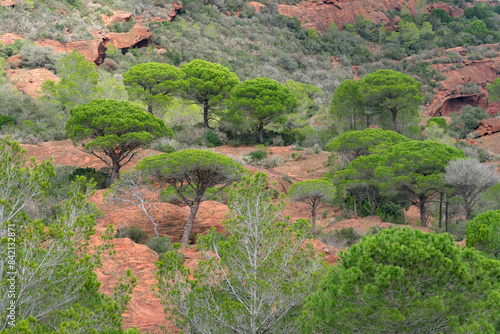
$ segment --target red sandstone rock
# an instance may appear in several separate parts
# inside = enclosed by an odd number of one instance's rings
[[[138,24],[136,24],[129,32],[121,33],[109,33],[104,37],[106,38],[105,43],[106,48],[111,42],[115,48],[122,49],[126,49],[134,47],[140,47],[149,45],[150,40],[152,35],[148,27]]]
[[[52,80],[57,82],[61,79],[50,71],[44,68],[38,68],[29,70],[27,69],[7,70],[6,73],[10,82],[12,82],[18,90],[23,92],[35,98],[39,96],[39,92],[43,83],[47,80]]]
[[[409,0],[408,1],[396,0],[308,0],[295,5],[278,4],[280,14],[291,17],[297,17],[306,28],[314,28],[319,31],[324,32],[333,21],[340,29],[349,23],[354,23],[358,15],[362,14],[366,20],[370,20],[376,24],[383,22],[389,23],[389,18],[383,12],[389,10],[400,10],[405,5],[411,13],[415,13],[418,0]]]
[[[3,0],[0,2],[1,6],[14,6],[16,4],[16,0]]]
[[[124,11],[114,11],[112,16],[108,16],[105,14],[102,15],[102,19],[104,22],[106,27],[113,23],[120,22],[129,22],[132,17],[132,13]]]
[[[24,39],[23,36],[11,33],[6,33],[1,36],[0,37],[0,44],[1,42],[4,46],[13,44],[17,39]]]
[[[497,78],[500,73],[500,57],[488,59],[480,61],[464,61],[463,67],[444,72],[447,78],[441,82],[443,87],[435,96],[432,103],[426,107],[425,114],[429,116],[437,116],[448,115],[453,112],[459,112],[463,105],[469,105],[478,106],[484,108],[488,106],[486,85],[491,83]],[[478,84],[481,88],[480,93],[464,95],[460,91],[460,87],[471,82]],[[435,63],[434,67],[438,69],[444,65]],[[446,50],[451,51],[459,52],[458,48]],[[495,108],[489,110],[493,113],[497,111]]]
[[[7,64],[8,67],[13,69],[16,68],[20,68],[24,59],[19,53],[18,55],[14,55],[10,57],[9,57],[5,60]]]
[[[429,13],[431,13],[433,9],[444,9],[450,16],[455,17],[459,16],[464,15],[464,13],[463,9],[457,8],[454,7],[448,4],[442,3],[434,3],[433,4],[429,4],[426,8]]]
[[[247,4],[250,6],[254,8],[256,13],[260,13],[262,7],[265,7],[265,5],[259,2],[253,1],[251,1]]]
[[[180,12],[183,7],[183,5],[181,4],[174,3],[167,19],[167,21],[173,21]]]
[[[479,137],[487,135],[490,135],[497,132],[500,132],[500,119],[498,118],[490,118],[492,119],[487,119],[480,122],[479,123],[479,127],[473,133],[474,137]]]
[[[97,38],[93,40],[71,42],[63,43],[50,39],[37,41],[37,45],[42,46],[51,46],[55,48],[55,52],[62,53],[69,53],[74,49],[78,51],[84,55],[88,61],[92,61],[99,65],[103,62],[105,56],[106,46],[105,44],[106,40],[105,38]]]

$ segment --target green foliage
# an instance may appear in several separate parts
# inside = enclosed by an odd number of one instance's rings
[[[470,222],[466,223],[466,243],[468,247],[472,247],[488,254],[491,254],[497,257],[500,255],[500,210],[488,211],[477,216]]]
[[[44,161],[37,165],[34,158],[28,162],[25,157],[25,153],[18,144],[7,139],[0,139],[0,191],[3,195],[0,202],[0,266],[4,269],[0,275],[0,331],[8,333],[46,333],[50,332],[69,333],[79,333],[120,332],[122,322],[122,314],[125,310],[135,279],[131,273],[120,279],[112,296],[107,296],[99,292],[100,283],[93,270],[100,265],[102,253],[109,248],[109,229],[104,233],[102,246],[90,248],[89,243],[90,236],[94,233],[96,206],[88,202],[93,193],[93,185],[86,182],[85,177],[78,177],[72,182],[66,195],[66,200],[56,206],[51,217],[44,222],[33,220],[29,208],[42,198],[43,192],[49,188],[49,181],[54,175],[54,170],[50,162]],[[10,307],[15,307],[16,315],[14,320],[10,315]],[[10,290],[12,277],[15,277],[15,291]]]
[[[472,22],[469,29],[470,29],[470,33],[480,38],[481,38],[485,37],[488,33],[489,31],[484,21],[480,20],[477,20]]]
[[[242,183],[235,185],[229,196],[230,219],[223,223],[229,237],[221,239],[213,227],[205,236],[198,239],[198,249],[203,253],[208,255],[193,272],[184,266],[179,260],[176,252],[167,252],[163,260],[157,263],[158,269],[156,276],[159,282],[155,287],[158,291],[163,305],[173,314],[179,328],[199,332],[227,333],[232,331],[246,333],[290,332],[295,328],[297,318],[301,311],[302,299],[312,291],[324,271],[325,267],[321,257],[317,257],[311,242],[307,242],[310,225],[305,219],[290,225],[278,219],[284,208],[283,196],[275,206],[271,200],[271,192],[266,175],[262,173],[257,173],[252,177],[245,177]]]
[[[257,150],[249,153],[249,155],[253,162],[254,161],[259,161],[263,159],[267,158],[267,154],[265,150]]]
[[[55,52],[54,48],[50,47],[41,47],[36,45],[26,44],[20,48],[20,53],[23,58],[21,64],[23,68],[27,68],[31,69],[38,68],[45,68],[51,71],[55,72],[57,68],[57,65],[59,57]]]
[[[77,176],[85,176],[86,180],[90,180],[96,184],[95,189],[104,189],[109,187],[111,183],[111,176],[108,169],[101,168],[98,172],[95,168],[83,167],[78,167],[70,174],[69,179],[71,181],[75,180]]]
[[[291,184],[293,184],[293,182],[291,178],[288,174],[284,174],[282,177],[283,180]]]
[[[391,130],[373,129],[366,129],[362,131],[350,131],[341,135],[336,138],[326,146],[326,150],[337,153],[343,161],[346,164],[360,156],[378,153],[391,146],[404,142],[408,142],[411,140]]]
[[[147,240],[146,245],[151,249],[157,253],[158,253],[160,260],[166,252],[174,250],[172,244],[170,237],[166,236],[153,236]]]
[[[208,128],[209,120],[213,118],[213,114],[222,104],[225,98],[227,98],[232,88],[239,84],[239,80],[236,74],[232,72],[226,67],[200,59],[196,59],[181,67],[182,71],[186,74],[186,78],[188,85],[186,92],[186,97],[192,99],[203,107],[204,127]]]
[[[445,119],[441,117],[430,117],[427,122],[427,126],[431,124],[432,123],[436,123],[440,128],[444,129],[448,128],[447,127],[446,119]]]
[[[173,133],[162,120],[147,113],[139,107],[126,102],[122,102],[111,100],[94,100],[75,108],[71,109],[71,117],[66,124],[66,133],[75,145],[81,143],[85,150],[99,158],[111,168],[113,180],[117,178],[121,167],[130,161],[138,148],[146,146],[156,139],[163,137],[172,137]]]
[[[148,236],[147,232],[136,226],[133,226],[129,227],[125,226],[123,227],[118,227],[115,236],[115,238],[129,238],[136,243],[142,244],[146,242]]]
[[[303,326],[302,333],[413,333],[495,333],[498,328],[500,316],[500,285],[498,278],[500,271],[500,262],[485,258],[480,252],[467,248],[457,247],[452,237],[448,234],[427,233],[409,228],[383,230],[372,236],[365,236],[359,243],[340,253],[341,261],[339,265],[332,267],[321,283],[320,289],[308,299],[303,316]]]
[[[264,142],[263,133],[264,128],[270,124],[276,122],[285,121],[284,116],[293,111],[297,104],[297,99],[287,87],[271,79],[265,78],[255,78],[257,79],[247,80],[235,87],[231,93],[231,97],[228,102],[228,106],[231,112],[231,118],[240,123],[245,125],[244,127],[257,134],[258,139],[260,144]]]
[[[57,74],[61,79],[58,83],[48,80],[42,85],[42,89],[49,99],[61,107],[61,109],[68,109],[90,101],[92,99],[97,97],[99,77],[95,63],[87,61],[84,55],[74,49],[73,51],[61,57],[57,65]]]
[[[391,201],[381,204],[377,209],[377,215],[381,217],[384,222],[403,225],[406,224],[406,220],[404,211],[403,207],[399,204]]]
[[[13,125],[14,123],[14,119],[10,116],[6,116],[0,115],[0,131],[3,125]]]
[[[182,244],[186,244],[188,240],[200,202],[212,199],[227,186],[240,179],[244,172],[243,167],[230,158],[213,152],[193,149],[189,149],[167,154],[162,154],[145,158],[140,161],[136,167],[137,170],[146,174],[152,181],[171,186],[171,193],[176,193],[179,199],[190,207],[190,214],[181,241]]]
[[[216,147],[224,145],[222,141],[218,136],[213,130],[209,129],[204,134],[205,143],[207,147]]]
[[[335,195],[335,189],[331,182],[326,179],[316,179],[312,180],[306,180],[297,182],[292,185],[289,190],[288,195],[291,200],[297,202],[303,202],[311,206],[311,213],[312,225],[311,234],[314,234],[316,219],[316,209],[320,202],[332,202]]]
[[[343,127],[350,130],[363,130],[366,126],[366,122],[364,121],[365,113],[363,99],[360,93],[360,82],[352,79],[348,79],[343,81],[337,88],[332,96],[331,105],[329,112],[337,121],[349,123]]]
[[[173,145],[166,143],[167,144],[159,143],[158,146],[157,150],[163,153],[172,153],[176,151],[176,149]]]
[[[493,83],[486,85],[486,87],[488,91],[488,99],[491,101],[500,101],[500,78],[493,80]]]
[[[402,194],[411,197],[413,201],[417,202],[419,206],[422,226],[427,226],[427,219],[425,211],[425,205],[428,199],[440,191],[444,188],[444,181],[442,174],[449,161],[465,157],[463,151],[445,144],[428,141],[409,141],[392,146],[388,148],[380,154],[380,161],[379,166],[375,172],[375,178],[381,183],[381,187],[387,194],[392,195]]]
[[[418,107],[422,102],[421,83],[408,75],[390,70],[377,70],[376,72],[368,74],[361,81],[359,91],[364,100],[365,104],[378,112],[384,125],[384,119],[389,119],[393,130],[399,133],[409,124],[413,124],[416,120],[418,116]]]
[[[349,228],[343,228],[334,230],[333,233],[334,238],[336,238],[339,243],[345,244],[346,247],[349,247],[357,243],[358,243],[361,238],[361,234],[357,230],[352,227],[347,227]]]
[[[450,129],[456,133],[457,138],[462,139],[466,137],[469,133],[477,129],[479,121],[490,117],[483,108],[475,107],[467,105],[462,108],[460,114],[456,113],[452,114],[452,121],[450,124]]]
[[[124,83],[127,89],[130,98],[142,101],[148,106],[148,111],[152,114],[154,105],[167,105],[173,100],[173,94],[186,90],[188,83],[184,80],[185,74],[183,71],[173,66],[163,63],[143,63],[132,66],[127,72],[123,74],[124,79]]]

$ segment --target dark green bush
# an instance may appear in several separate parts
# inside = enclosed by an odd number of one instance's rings
[[[334,237],[336,237],[339,242],[343,243],[348,247],[358,243],[362,236],[360,232],[352,227],[347,227],[349,228],[344,228],[338,229],[333,232]]]
[[[150,238],[149,238],[146,243],[147,246],[154,251],[159,254],[160,258],[161,258],[164,253],[168,251],[172,251],[173,250],[173,246],[170,237],[166,236],[154,236]]]
[[[10,116],[4,116],[0,115],[0,131],[3,125],[13,125],[14,123],[14,119]]]
[[[89,180],[93,179],[96,184],[96,189],[104,189],[108,188],[111,184],[111,174],[108,168],[102,168],[97,171],[93,168],[84,167],[86,168],[76,168],[69,176],[69,181],[73,181],[77,176],[85,176]]]
[[[216,147],[224,145],[222,141],[213,130],[209,130],[207,131],[206,131],[204,136],[206,141],[206,146],[209,147]]]
[[[259,161],[263,159],[267,158],[267,154],[266,151],[262,150],[257,150],[249,153],[249,155],[252,159],[254,161]]]
[[[405,216],[403,207],[397,203],[391,202],[386,202],[377,208],[377,215],[381,217],[385,223],[386,222],[396,224],[405,224]]]
[[[159,143],[158,146],[158,151],[165,153],[171,153],[176,152],[176,150],[174,146],[170,144],[165,144]]]
[[[115,238],[129,238],[133,241],[137,243],[143,244],[146,241],[147,237],[147,232],[136,226],[133,226],[129,227],[125,227],[117,228],[117,231],[115,235]]]

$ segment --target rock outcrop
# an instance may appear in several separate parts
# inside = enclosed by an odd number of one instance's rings
[[[181,13],[179,12],[183,9],[183,5],[181,4],[174,3],[167,19],[167,21],[173,22],[172,21]]]
[[[111,42],[115,48],[120,49],[127,49],[135,47],[143,47],[149,45],[152,35],[148,27],[138,24],[136,24],[129,32],[121,33],[109,33],[105,36],[104,41],[106,48]]]
[[[92,40],[81,41],[62,43],[51,39],[37,41],[37,45],[44,47],[45,46],[50,46],[54,48],[55,52],[62,53],[69,53],[74,49],[78,51],[84,55],[88,61],[95,62],[98,66],[104,61],[105,55],[107,38],[100,38],[96,38]]]
[[[21,39],[25,38],[23,36],[11,33],[6,33],[1,36],[0,37],[0,44],[1,42],[4,46],[6,45],[10,45],[14,43],[17,39]]]
[[[475,138],[493,134],[494,133],[500,132],[500,118],[490,118],[492,119],[481,120],[483,121],[479,122],[479,127],[472,134]]]
[[[444,9],[450,16],[455,17],[463,15],[464,13],[463,9],[457,8],[454,7],[448,4],[442,3],[434,3],[432,4],[428,4],[426,8],[429,13],[432,13],[433,8],[434,9]]]
[[[486,85],[492,83],[500,74],[500,56],[494,58],[477,61],[469,61],[467,60],[462,63],[462,68],[458,68],[443,72],[447,78],[441,82],[442,87],[435,96],[432,103],[425,108],[425,114],[429,116],[443,116],[448,115],[453,112],[459,112],[464,105],[471,105],[486,108],[488,105]],[[480,92],[469,93],[461,90],[464,86],[471,83],[479,86]],[[442,71],[446,65],[440,64],[434,64],[435,68]],[[496,111],[491,109],[489,110],[494,113]]]
[[[262,7],[265,7],[265,5],[259,2],[253,1],[251,1],[247,4],[250,6],[254,8],[256,13],[260,13]]]
[[[15,6],[16,2],[16,0],[2,0],[0,3],[1,6]]]
[[[47,80],[52,80],[57,82],[61,79],[50,71],[44,68],[37,68],[35,69],[27,69],[7,70],[6,73],[9,80],[18,90],[23,92],[35,98],[39,96],[39,92],[43,83]]]
[[[102,15],[102,19],[104,22],[106,27],[112,24],[113,23],[124,22],[128,22],[130,21],[132,17],[132,13],[124,11],[114,11],[112,16],[108,16],[105,14]]]
[[[366,20],[370,20],[376,24],[383,22],[389,24],[391,19],[384,13],[389,10],[401,10],[405,5],[411,13],[415,14],[418,0],[409,0],[405,1],[401,0],[308,0],[295,5],[278,4],[280,14],[291,17],[297,17],[306,28],[313,28],[323,33],[333,21],[340,29],[349,23],[354,23],[358,15],[363,15]]]

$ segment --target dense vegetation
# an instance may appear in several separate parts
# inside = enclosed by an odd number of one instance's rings
[[[482,108],[466,106],[448,122],[443,118],[431,117],[424,125],[420,117],[421,105],[430,102],[447,74],[437,71],[431,63],[447,63],[446,70],[462,66],[463,56],[473,61],[496,56],[498,49],[483,44],[500,42],[500,7],[457,0],[446,1],[465,13],[452,18],[443,8],[425,12],[426,1],[420,1],[413,16],[406,7],[386,15],[400,18],[396,32],[359,17],[342,28],[332,23],[325,33],[306,29],[297,19],[279,15],[276,0],[265,0],[259,14],[244,0],[184,0],[182,10],[173,22],[158,22],[168,17],[172,1],[82,0],[21,1],[13,7],[0,7],[0,31],[16,32],[26,37],[0,49],[0,297],[0,333],[139,333],[136,329],[123,330],[121,321],[137,279],[130,273],[120,279],[112,296],[101,294],[95,270],[109,253],[114,227],[106,229],[99,247],[91,250],[89,243],[99,212],[88,200],[95,189],[106,189],[104,199],[134,206],[150,221],[154,236],[135,226],[119,226],[114,237],[145,244],[160,255],[154,288],[169,315],[184,333],[500,333],[500,175],[491,163],[499,157],[464,141],[487,115]],[[109,44],[104,63],[99,67],[76,50],[64,55],[33,44],[34,40],[49,38],[62,42],[91,39],[90,31],[129,32],[141,15],[152,33],[152,46],[119,50]],[[250,173],[241,166],[247,164],[259,170],[272,169],[286,162],[268,157],[269,146],[295,145],[290,160],[325,150],[331,153],[324,178],[296,182],[287,173],[279,177],[287,184],[280,189],[262,172]],[[27,160],[18,141],[31,144],[69,138],[80,150],[96,156],[108,167],[100,169],[53,166],[50,161]],[[46,67],[62,80],[44,82],[38,100],[11,89],[4,72],[4,58],[20,54],[22,69]],[[162,234],[152,208],[161,201],[190,208],[179,243]],[[363,233],[352,227],[331,229],[340,218],[380,216],[385,223],[407,224],[405,211],[412,205],[417,206],[421,218],[415,223],[428,232],[395,226],[390,228],[372,227]],[[224,235],[213,228],[202,236],[191,233],[201,203],[210,200],[225,202],[230,210],[223,223]],[[223,145],[257,144],[254,151],[234,159],[207,149]],[[319,240],[343,250],[337,265],[328,266],[313,244]],[[287,201],[307,203],[306,217],[291,221],[283,214]],[[110,15],[118,8],[132,12],[134,19],[105,27],[101,14]],[[193,242],[204,257],[194,270],[185,265],[184,252]],[[122,169],[146,146],[164,153],[145,157],[126,173]],[[319,203],[333,204],[342,211],[326,227],[327,210],[319,217]],[[463,94],[477,94],[481,88],[472,82],[456,89]],[[488,86],[491,100],[500,99],[500,79]],[[463,45],[463,53],[442,50]],[[466,238],[465,247],[454,244]],[[298,0],[278,1],[294,5]]]

